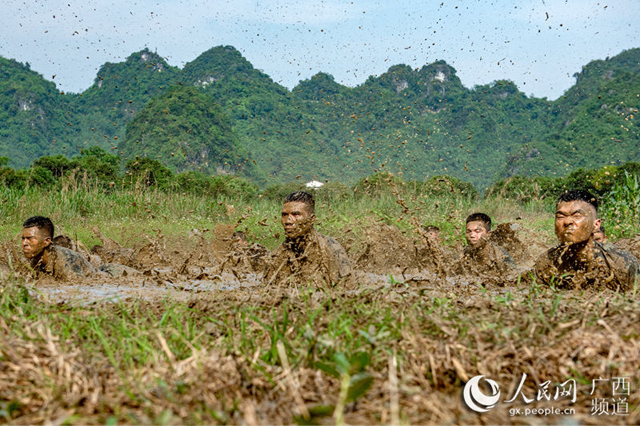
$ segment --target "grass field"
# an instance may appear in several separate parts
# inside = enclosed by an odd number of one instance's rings
[[[635,291],[627,294],[558,291],[532,283],[498,287],[433,280],[401,280],[391,277],[384,284],[360,287],[356,290],[258,287],[190,294],[182,298],[132,299],[84,304],[46,302],[38,296],[37,285],[19,274],[4,276],[0,296],[0,420],[15,424],[49,423],[54,424],[279,424],[283,423],[330,424],[540,424],[640,424],[640,297]],[[148,191],[101,191],[94,188],[67,189],[49,192],[0,190],[0,233],[5,249],[15,247],[23,219],[36,214],[52,217],[60,232],[83,241],[87,247],[99,242],[88,227],[97,225],[105,235],[126,247],[136,247],[145,236],[163,235],[169,248],[192,249],[187,235],[196,228],[210,239],[217,224],[231,224],[248,233],[250,239],[273,249],[282,240],[279,218],[280,201],[269,199],[212,198]],[[504,200],[474,201],[458,197],[426,198],[418,194],[389,191],[371,197],[339,196],[318,197],[317,209],[320,231],[347,241],[354,252],[364,242],[366,225],[376,222],[394,226],[416,240],[415,225],[436,224],[442,228],[446,245],[457,247],[461,244],[463,219],[472,211],[487,211],[496,223],[520,221],[529,237],[553,244],[553,206],[540,202],[524,205]],[[477,374],[495,381],[502,391],[498,404],[484,413],[472,412],[463,401],[464,385]],[[573,409],[575,414],[524,415],[526,409]],[[526,377],[520,392],[516,392],[524,373]]]

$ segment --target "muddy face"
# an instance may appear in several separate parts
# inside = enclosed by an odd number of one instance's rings
[[[594,235],[594,240],[601,243],[606,243],[607,239],[605,235],[602,231],[598,230],[599,231],[594,232],[593,237]]]
[[[472,221],[467,223],[466,227],[466,231],[465,235],[467,243],[470,247],[477,248],[483,246],[489,238],[490,233],[487,229],[482,221]]]
[[[50,236],[45,236],[43,231],[36,227],[31,227],[29,228],[23,228],[22,233],[22,247],[24,255],[27,259],[31,259],[41,254],[45,248],[51,244],[51,240]]]
[[[588,241],[596,230],[600,227],[600,219],[596,219],[596,212],[594,207],[583,201],[572,201],[568,202],[559,202],[556,209],[555,228],[555,233],[560,243],[565,244],[574,244]]]
[[[427,234],[432,240],[438,242],[438,243],[442,243],[441,234],[439,231],[428,231]]]
[[[281,214],[281,219],[286,236],[290,239],[297,238],[308,233],[311,229],[315,220],[315,214],[311,213],[305,203],[297,201],[295,202],[289,202],[284,204]]]

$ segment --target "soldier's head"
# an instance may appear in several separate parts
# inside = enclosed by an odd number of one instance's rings
[[[433,239],[434,241],[441,242],[441,233],[440,228],[434,225],[428,225],[423,228],[427,235]]]
[[[606,243],[607,239],[606,233],[604,225],[600,225],[600,226],[594,233],[594,240],[601,243]]]
[[[27,259],[31,259],[41,255],[46,248],[51,245],[54,232],[54,226],[51,220],[48,218],[40,216],[29,217],[23,224],[22,237],[22,247],[24,255]]]
[[[486,214],[477,212],[469,215],[466,219],[466,230],[465,235],[467,243],[471,248],[479,247],[485,244],[489,237],[491,232],[491,218]]]
[[[64,235],[58,235],[52,239],[52,244],[58,246],[64,247],[73,250],[73,242],[68,236]]]
[[[242,231],[235,231],[232,236],[232,244],[234,244],[240,246],[247,246],[248,244],[246,233]]]
[[[285,198],[281,214],[281,219],[286,236],[290,239],[297,238],[306,234],[311,230],[315,221],[315,202],[312,195],[303,191],[298,191],[290,194]]]
[[[601,220],[597,218],[598,201],[592,194],[587,191],[581,190],[573,190],[562,193],[558,199],[556,205],[555,228],[556,235],[560,243],[565,244],[572,244],[586,242],[593,238],[593,234],[600,228]]]

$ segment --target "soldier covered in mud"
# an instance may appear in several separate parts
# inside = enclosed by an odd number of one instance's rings
[[[350,279],[352,272],[351,263],[344,248],[333,238],[325,236],[314,229],[315,217],[315,202],[312,195],[303,191],[298,191],[290,194],[285,198],[281,214],[281,219],[285,234],[285,241],[273,254],[265,273],[265,280],[267,284],[287,282],[306,284],[310,282],[334,285]]]
[[[441,231],[439,227],[434,225],[428,225],[423,228],[428,238],[429,238],[434,242],[438,244],[442,244],[442,240]]]
[[[52,241],[54,234],[54,225],[50,219],[42,216],[35,216],[28,219],[23,223],[22,238],[22,249],[25,256],[29,261],[32,268],[37,275],[44,274],[50,275],[57,279],[66,279],[91,276],[97,273],[97,269],[78,253],[65,247],[54,245]]]
[[[627,291],[634,288],[640,271],[638,260],[630,253],[611,245],[605,245],[595,240],[594,234],[601,226],[601,221],[597,216],[598,203],[595,197],[587,191],[573,190],[560,195],[556,204],[555,232],[560,244],[550,249],[536,260],[533,272],[537,281],[548,285],[553,283],[556,287],[565,289],[608,288],[617,291]]]
[[[605,225],[600,225],[596,230],[593,235],[594,235],[594,240],[602,244],[606,244],[608,239],[606,235],[606,230],[604,226]]]
[[[481,213],[471,213],[466,220],[466,227],[465,236],[467,245],[459,258],[456,262],[453,268],[453,272],[458,274],[475,275],[483,275],[487,274],[499,277],[509,273],[514,272],[516,266],[514,260],[506,250],[490,241],[492,220],[487,214]]]

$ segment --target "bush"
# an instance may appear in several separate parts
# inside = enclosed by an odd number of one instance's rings
[[[8,167],[9,161],[10,161],[8,157],[0,157],[0,181],[5,187],[18,189],[26,186],[28,179],[25,173],[20,173],[16,172],[13,168]]]
[[[451,176],[434,176],[425,182],[422,187],[422,191],[425,195],[434,196],[451,196],[449,195],[468,197],[472,199],[477,199],[479,194],[473,184]]]
[[[402,191],[405,184],[403,180],[389,172],[378,172],[370,176],[361,179],[353,186],[353,191],[356,196],[379,196],[383,194],[389,194],[393,193],[394,186],[400,193]]]
[[[174,178],[174,173],[157,160],[144,157],[134,160],[130,160],[126,165],[126,171],[127,177],[126,182],[130,185],[136,185],[142,182],[145,186],[150,187],[154,186],[160,189],[168,189],[173,182]]]
[[[268,186],[262,193],[262,196],[268,199],[282,202],[290,193],[298,191],[309,191],[304,184],[297,182],[291,182],[284,184],[277,184]]]
[[[640,226],[640,180],[639,175],[630,173],[624,171],[623,178],[613,186],[613,188],[603,198],[600,210],[601,214],[605,219],[605,223],[614,226],[607,226],[607,233],[617,237],[627,237],[632,235],[634,230]]]
[[[514,176],[497,182],[486,190],[485,195],[488,198],[500,198],[510,200],[514,200],[523,203],[528,203],[535,200],[542,200],[546,198],[550,198],[555,199],[556,195],[560,192],[558,185],[558,180],[548,177],[534,177]]]
[[[81,155],[75,159],[79,167],[86,171],[90,177],[96,179],[105,184],[116,181],[118,179],[118,175],[120,160],[118,156],[111,154],[96,146],[81,150]]]
[[[628,176],[640,176],[640,164],[631,162],[621,166],[605,166],[599,169],[578,169],[564,177],[553,178],[538,176],[534,177],[514,176],[495,183],[485,193],[486,197],[498,197],[515,200],[524,203],[549,198],[555,201],[561,192],[577,189],[586,190],[601,198],[605,198],[612,191],[618,191],[628,183]]]
[[[247,180],[236,176],[228,175],[223,175],[210,177],[200,172],[192,171],[177,174],[175,180],[176,190],[180,192],[188,192],[197,195],[203,195],[218,196],[222,195],[229,196],[238,196],[244,199],[249,199],[255,196],[258,191],[258,187]]]
[[[256,185],[246,179],[237,176],[229,175],[220,175],[212,178],[211,194],[218,196],[220,195],[233,196],[239,196],[245,199],[249,199],[257,196],[259,188]]]
[[[38,166],[36,166],[26,170],[22,170],[18,171],[18,180],[25,178],[28,185],[37,186],[45,188],[50,188],[56,184],[56,180],[51,170]]]
[[[311,192],[317,200],[327,201],[332,202],[337,202],[346,200],[352,198],[354,194],[352,189],[344,183],[337,181],[332,181],[324,184],[322,187],[315,190],[309,190],[310,194]]]
[[[186,192],[197,195],[205,195],[211,192],[213,184],[213,179],[200,172],[194,171],[187,171],[189,172],[178,173],[175,177],[176,190],[180,192]]]
[[[71,160],[64,156],[60,155],[56,155],[54,156],[43,156],[33,162],[32,168],[40,167],[49,170],[56,179],[63,176],[70,170],[74,169],[78,167],[78,162]]]
[[[624,174],[624,172],[626,172],[630,175],[640,175],[640,163],[633,162],[629,162],[619,167],[619,171],[623,173],[620,174],[621,178],[619,179],[622,181]]]
[[[71,175],[75,172],[82,172],[88,179],[97,181],[104,187],[118,179],[119,159],[116,155],[109,154],[100,147],[93,147],[81,150],[81,155],[70,159],[61,155],[49,156],[43,156],[33,162],[32,168],[40,167],[49,170],[56,180]]]
[[[613,166],[606,166],[599,170],[595,169],[587,169],[579,168],[565,177],[558,180],[558,193],[569,190],[579,189],[586,190],[595,195],[601,195],[611,188],[611,181],[605,177],[612,173],[617,171],[617,168]]]

